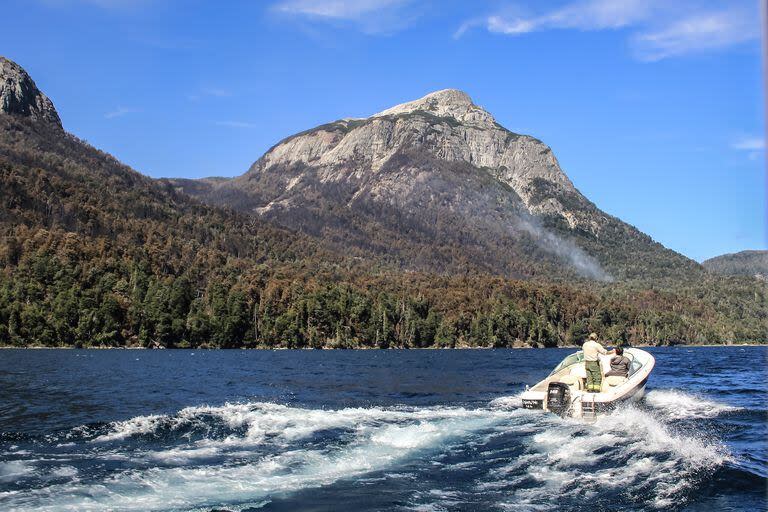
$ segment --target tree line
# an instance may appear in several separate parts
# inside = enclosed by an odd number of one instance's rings
[[[456,267],[432,268],[432,273],[350,250],[340,256],[315,239],[230,210],[206,206],[177,191],[173,186],[149,179],[69,135],[41,124],[0,114],[0,345],[12,346],[360,348],[557,346],[577,343],[591,330],[616,344],[765,342],[768,332],[765,283],[746,277],[721,277],[687,271],[676,256],[647,262],[670,270],[638,279],[606,284],[562,278],[539,279],[537,268],[516,267],[508,274],[533,277],[525,281],[493,276],[486,266],[463,260],[462,246],[452,243],[436,246],[446,261],[459,261]],[[435,250],[424,245],[410,261],[435,260]],[[375,244],[392,244],[392,238],[384,232]],[[635,258],[651,257],[629,248]]]
[[[415,273],[372,273],[330,265],[285,264],[257,265],[237,259],[202,259],[175,274],[152,262],[163,258],[122,254],[104,241],[83,239],[74,254],[68,241],[69,233],[45,231],[24,235],[27,244],[9,244],[7,236],[0,248],[4,268],[0,275],[0,344],[8,346],[145,347],[184,348],[304,348],[547,347],[578,344],[592,330],[614,344],[726,343],[733,341],[765,342],[766,332],[766,290],[747,279],[732,278],[724,287],[722,279],[686,288],[676,285],[564,283],[521,281],[481,275],[443,276]]]

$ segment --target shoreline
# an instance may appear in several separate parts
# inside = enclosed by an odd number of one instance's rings
[[[250,351],[286,351],[290,350],[299,351],[383,351],[402,350],[425,351],[432,350],[436,351],[457,350],[536,350],[559,349],[577,349],[581,346],[573,345],[566,345],[555,347],[545,347],[541,348],[531,347],[433,347],[391,348],[387,349],[367,347],[345,348],[292,348],[280,347],[268,348],[262,347],[244,348],[163,348],[129,347],[83,347],[61,346],[57,347],[45,346],[14,346],[0,345],[0,350],[111,350],[118,351],[127,350],[142,351],[149,350],[156,351],[160,350],[179,351],[233,351],[237,350]],[[768,347],[768,343],[742,342],[744,343],[716,344],[688,344],[666,345],[638,344],[626,348],[645,348],[720,347]],[[604,345],[609,348],[615,345]]]

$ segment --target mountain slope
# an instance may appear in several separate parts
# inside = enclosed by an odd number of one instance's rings
[[[169,235],[168,243],[183,240],[198,247],[210,247],[234,257],[265,258],[278,257],[290,252],[291,243],[298,243],[304,253],[312,250],[312,244],[302,237],[230,211],[206,206],[125,166],[110,156],[91,147],[54,126],[8,115],[0,115],[0,199],[3,205],[0,215],[0,226],[8,233],[23,227],[72,232],[95,238],[101,237],[140,247],[153,242],[164,243],[161,238]]]
[[[384,255],[401,268],[453,273],[472,270],[515,277],[585,278],[602,280],[701,275],[701,269],[696,263],[661,246],[636,229],[603,212],[580,193],[562,171],[550,148],[535,138],[510,132],[498,124],[490,114],[474,104],[464,92],[448,89],[386,110],[365,119],[344,119],[291,136],[274,146],[241,177],[215,181],[169,180],[179,189],[212,204],[229,206],[310,234],[339,250]]]
[[[0,116],[0,343],[72,344],[76,342],[103,343],[173,344],[197,331],[202,338],[211,335],[212,300],[224,301],[218,316],[220,324],[219,345],[242,342],[243,329],[232,325],[247,325],[247,319],[232,320],[227,309],[245,307],[245,295],[231,284],[242,273],[257,282],[269,272],[302,267],[313,257],[332,268],[339,259],[301,235],[229,210],[207,206],[135,171],[64,131],[52,103],[34,87],[34,81],[17,65],[0,56],[0,83],[5,91]],[[238,315],[249,317],[253,315],[244,308]],[[207,317],[203,324],[188,323]]]
[[[262,259],[280,257],[291,253],[290,246],[296,242],[306,254],[314,246],[305,238],[231,211],[204,205],[166,185],[141,174],[66,132],[52,103],[35,85],[30,76],[16,63],[0,56],[0,203],[0,226],[8,238],[17,230],[40,229],[78,234],[90,238],[104,238],[129,247],[141,247],[153,243],[173,245],[181,240],[192,247],[213,249],[229,256]],[[159,265],[169,264],[166,258]]]
[[[730,275],[759,276],[764,279],[768,278],[768,250],[749,250],[736,253],[722,255],[707,260],[701,263],[705,268],[711,272],[724,275]]]
[[[332,229],[315,219],[316,206],[307,207],[305,232],[336,235],[330,246],[352,247],[339,257],[310,237],[275,226],[268,220],[200,203],[166,184],[142,175],[64,131],[53,108],[19,66],[2,65],[0,79],[15,96],[0,111],[0,346],[285,347],[289,348],[358,347],[550,346],[572,344],[592,330],[619,343],[666,343],[745,340],[765,341],[768,295],[752,278],[705,276],[702,281],[684,286],[674,283],[601,283],[581,280],[578,284],[512,280],[475,272],[447,275],[394,270],[392,263],[402,267],[429,266],[436,245],[449,268],[474,270],[499,264],[498,255],[483,253],[495,226],[483,225],[481,232],[468,222],[491,196],[500,204],[497,219],[533,233],[545,222],[531,214],[523,197],[490,174],[462,161],[447,162],[426,151],[393,154],[378,170],[388,180],[371,180],[372,191],[397,200],[386,188],[404,186],[399,176],[414,176],[442,198],[407,196],[401,202],[409,208],[428,204],[436,214],[445,215],[440,200],[456,209],[453,217],[415,220],[386,202],[362,201],[359,208],[338,208],[321,196],[325,219],[336,217],[351,224]],[[570,275],[557,269],[558,255],[545,247],[552,239],[532,243],[511,268],[523,275]],[[388,255],[402,254],[408,258],[382,265],[363,243],[379,243]],[[231,180],[210,179],[188,183],[208,192]],[[483,122],[482,114],[467,106],[463,122]],[[357,248],[341,237],[352,234],[346,227],[359,227]],[[374,239],[366,222],[377,222],[382,232]],[[318,178],[318,193],[333,191]],[[524,246],[512,239],[509,253]],[[409,231],[398,231],[409,222],[417,226]],[[401,172],[402,162],[413,169]],[[444,246],[434,243],[446,236]]]

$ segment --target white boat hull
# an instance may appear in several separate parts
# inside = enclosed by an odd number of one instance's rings
[[[603,378],[603,387],[600,392],[588,392],[584,389],[585,371],[581,351],[569,356],[546,378],[522,394],[523,407],[529,409],[540,409],[561,415],[580,418],[592,418],[625,403],[638,401],[644,396],[646,384],[655,363],[653,356],[647,352],[639,349],[629,348],[623,352],[633,360],[628,378],[611,379]],[[553,395],[551,388],[557,388]]]

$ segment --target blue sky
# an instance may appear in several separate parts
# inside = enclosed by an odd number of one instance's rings
[[[441,88],[461,88],[511,130],[536,136],[549,144],[573,183],[600,208],[640,228],[661,243],[698,260],[728,252],[766,247],[766,183],[763,95],[759,10],[757,1],[659,0],[476,1],[342,0],[211,1],[187,0],[4,0],[4,27],[0,37],[0,53],[24,66],[56,106],[67,129],[151,177],[239,176],[267,149],[285,136],[341,117],[362,117]]]

